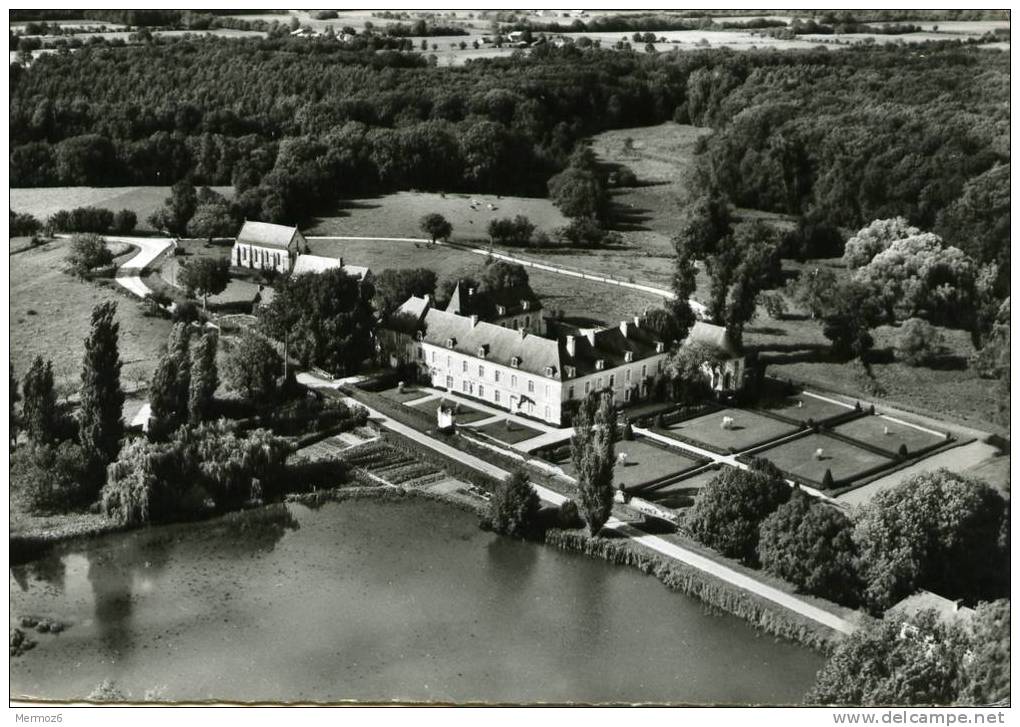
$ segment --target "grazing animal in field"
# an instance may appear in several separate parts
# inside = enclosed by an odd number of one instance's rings
[[[722,419],[721,427],[726,430],[729,430],[733,428],[734,422],[733,418],[729,416],[724,416]]]
[[[817,460],[822,460],[824,457],[824,449],[822,448],[818,448],[815,450],[814,457]]]

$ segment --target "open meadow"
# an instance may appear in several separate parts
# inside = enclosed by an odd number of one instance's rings
[[[303,231],[310,236],[424,237],[420,227],[420,218],[431,213],[442,214],[454,227],[450,240],[465,242],[485,242],[489,240],[487,228],[490,221],[520,215],[528,217],[538,230],[551,234],[556,229],[564,226],[569,222],[549,199],[476,194],[415,192],[411,191],[350,200],[343,200],[338,203],[335,214],[319,216]]]
[[[136,186],[132,187],[62,187],[10,188],[9,207],[16,212],[32,214],[42,222],[56,211],[86,206],[92,206],[110,209],[115,212],[125,208],[134,211],[137,217],[139,232],[153,232],[146,219],[163,204],[170,191],[169,186]],[[235,192],[232,187],[212,187],[215,191],[230,199]]]
[[[120,291],[112,279],[95,282],[83,282],[62,272],[66,247],[64,241],[53,241],[36,248],[10,256],[11,284],[10,330],[11,358],[17,376],[22,376],[36,355],[52,360],[57,388],[66,392],[76,390],[79,383],[83,341],[88,332],[92,308],[100,302],[112,300],[117,302],[117,319],[120,324],[120,355],[123,363],[122,380],[127,388],[133,388],[150,377],[170,329],[170,322],[161,318],[143,316],[139,302]]]

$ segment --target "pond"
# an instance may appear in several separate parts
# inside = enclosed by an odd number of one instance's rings
[[[474,516],[440,503],[419,500],[393,503],[362,500],[321,506],[281,505],[200,523],[152,528],[80,542],[10,570],[11,626],[25,616],[53,618],[71,624],[62,634],[31,634],[38,646],[11,661],[11,696],[62,699],[84,698],[104,679],[135,700],[311,701],[562,702],[798,703],[824,659],[809,649],[758,635],[741,620],[708,612],[700,602],[673,592],[640,571],[480,531]]]

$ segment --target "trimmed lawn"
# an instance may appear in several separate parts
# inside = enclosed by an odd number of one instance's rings
[[[839,405],[804,394],[800,394],[775,404],[762,406],[761,408],[779,416],[801,422],[806,422],[810,419],[818,423],[852,411],[852,407]]]
[[[905,445],[909,453],[947,441],[944,436],[937,436],[912,426],[901,424],[879,416],[866,416],[834,427],[833,431],[845,436],[894,454],[898,452],[901,445]]]
[[[620,440],[615,443],[615,452],[618,457],[622,453],[627,455],[625,464],[617,463],[614,469],[614,482],[616,486],[623,484],[629,489],[638,487],[648,482],[681,472],[698,464],[698,460],[684,455],[675,450],[662,445],[653,444],[641,438],[632,441]],[[565,473],[573,477],[575,472],[572,464],[569,460],[561,465]]]
[[[460,408],[455,417],[456,422],[462,424],[467,424],[481,420],[493,416],[487,412],[479,410],[458,401],[454,404],[459,404]],[[424,412],[434,419],[439,405],[445,401],[442,396],[418,404],[410,405],[413,408]]]
[[[667,428],[666,433],[674,432],[692,440],[735,452],[743,451],[752,447],[796,432],[798,427],[750,411],[739,409],[725,409],[691,419],[679,422]],[[725,429],[721,426],[724,417],[732,417],[734,421],[733,429]]]
[[[890,466],[896,462],[892,457],[885,457],[819,433],[813,433],[763,451],[759,455],[772,462],[789,475],[807,479],[820,484],[826,471],[830,469],[836,486],[844,485],[860,477],[873,468]],[[824,453],[822,459],[815,459],[815,451],[821,448]]]
[[[510,445],[536,437],[543,433],[543,431],[525,426],[508,418],[480,427],[475,427],[474,429]]]
[[[721,473],[722,468],[713,468],[685,478],[660,488],[651,489],[646,491],[639,491],[635,493],[642,498],[662,506],[676,509],[689,507],[700,490]]]
[[[402,393],[398,387],[393,387],[377,392],[382,396],[391,400],[397,403],[403,403],[422,398],[433,393],[424,389],[411,385],[405,385]]]

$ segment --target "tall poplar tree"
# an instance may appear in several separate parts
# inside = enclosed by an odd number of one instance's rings
[[[22,385],[24,398],[22,408],[22,425],[29,438],[34,442],[40,444],[49,444],[57,439],[58,421],[57,402],[51,361],[44,361],[41,356],[37,356],[26,373]]]
[[[211,413],[215,392],[219,384],[216,356],[218,343],[216,331],[208,331],[199,338],[191,351],[191,359],[190,384],[188,404],[189,421],[193,424],[206,420]]]
[[[571,439],[572,459],[577,478],[581,511],[591,535],[596,535],[610,517],[615,492],[613,488],[614,444],[616,413],[611,397],[596,395],[583,400],[573,421],[574,433]]]
[[[125,397],[121,385],[120,376],[122,364],[119,354],[119,325],[115,320],[116,302],[106,301],[94,307],[91,319],[91,330],[85,341],[81,380],[79,419],[79,432],[80,442],[88,460],[91,474],[101,483],[105,465],[115,459],[119,451],[124,428],[122,412]]]

